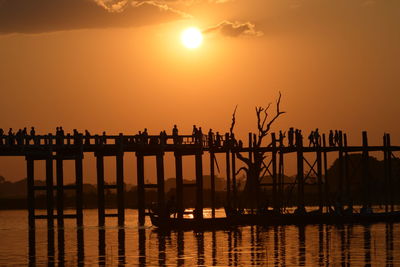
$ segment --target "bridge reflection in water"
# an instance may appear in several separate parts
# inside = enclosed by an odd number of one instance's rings
[[[240,266],[261,265],[284,266],[318,266],[339,265],[343,266],[360,265],[379,265],[394,266],[400,263],[400,241],[393,239],[400,231],[400,224],[376,224],[372,225],[345,225],[341,226],[323,225],[297,226],[277,226],[265,228],[257,226],[243,227],[228,231],[186,232],[181,231],[162,233],[153,228],[140,229],[112,227],[76,229],[47,229],[47,242],[37,242],[34,230],[29,231],[29,265],[34,266],[45,262],[50,266],[76,265],[80,266],[96,264],[101,266],[112,265],[166,266],[164,265],[190,266],[194,265],[201,266]],[[47,243],[47,260],[44,256],[43,244]],[[90,242],[85,243],[84,235]]]

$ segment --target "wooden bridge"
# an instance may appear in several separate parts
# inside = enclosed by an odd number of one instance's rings
[[[205,152],[209,154],[211,185],[211,200],[212,216],[215,216],[216,201],[215,186],[215,154],[223,154],[226,158],[226,205],[237,206],[238,195],[236,173],[237,152],[248,153],[250,160],[254,153],[262,151],[268,156],[265,163],[266,171],[272,178],[272,183],[260,184],[272,187],[272,205],[274,209],[280,210],[284,204],[282,198],[285,184],[284,177],[284,159],[286,154],[295,154],[297,159],[297,175],[296,180],[297,204],[300,208],[305,206],[304,194],[305,180],[313,174],[317,178],[318,194],[318,202],[321,210],[331,204],[327,196],[330,187],[327,182],[328,154],[333,152],[339,160],[340,175],[338,183],[340,192],[349,192],[349,153],[362,152],[363,188],[363,205],[368,205],[368,163],[369,152],[382,152],[384,160],[385,208],[394,211],[394,195],[397,190],[393,188],[394,178],[392,171],[392,161],[395,157],[394,152],[400,151],[400,146],[391,146],[390,134],[384,134],[382,146],[369,146],[366,132],[362,132],[362,146],[348,146],[346,134],[340,133],[338,144],[327,146],[325,134],[321,135],[321,141],[313,147],[304,147],[301,135],[296,136],[296,143],[289,146],[283,146],[282,141],[277,139],[274,133],[271,134],[271,144],[263,147],[253,147],[254,136],[250,133],[247,147],[239,144],[227,134],[222,136],[208,135],[167,135],[163,132],[159,135],[89,135],[75,134],[59,135],[38,135],[0,136],[0,156],[22,156],[26,158],[29,225],[31,229],[35,227],[35,219],[46,219],[49,228],[53,228],[55,219],[60,227],[64,225],[64,219],[75,218],[78,226],[83,226],[83,158],[86,153],[94,153],[96,158],[98,222],[99,226],[104,226],[106,217],[117,217],[119,226],[124,225],[125,218],[124,193],[124,154],[135,153],[137,164],[137,196],[139,225],[143,225],[147,214],[145,205],[146,189],[152,188],[157,190],[157,208],[162,214],[166,209],[164,182],[164,160],[165,152],[173,152],[175,158],[177,217],[183,218],[184,210],[183,195],[185,186],[195,187],[195,218],[202,218],[204,205],[203,194],[203,157]],[[182,158],[186,156],[195,156],[195,179],[194,184],[184,184]],[[156,156],[157,182],[154,184],[145,184],[145,176],[144,157]],[[116,157],[116,184],[104,184],[104,157]],[[34,168],[34,161],[46,161],[46,186],[35,186]],[[106,214],[105,203],[105,192],[108,188],[116,190],[117,200],[117,214]],[[76,212],[72,214],[64,214],[64,190],[76,190]],[[67,160],[75,161],[75,185],[64,185],[63,163]],[[35,191],[46,191],[47,211],[45,215],[36,215],[35,210]],[[54,161],[56,172],[55,184],[53,175]],[[307,159],[308,155],[314,155],[315,161]]]

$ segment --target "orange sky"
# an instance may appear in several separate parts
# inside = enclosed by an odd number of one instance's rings
[[[254,105],[267,105],[276,98],[279,90],[283,93],[282,107],[286,112],[273,129],[285,129],[291,126],[301,128],[306,132],[317,127],[323,131],[339,128],[349,133],[351,144],[361,144],[361,130],[369,130],[371,143],[380,144],[383,132],[390,132],[394,143],[399,144],[400,128],[398,121],[400,92],[400,26],[399,22],[400,2],[363,0],[346,1],[232,0],[184,0],[142,1],[116,1],[106,0],[2,0],[0,4],[0,125],[3,129],[36,126],[38,133],[46,133],[61,125],[68,131],[87,129],[91,132],[123,133],[132,134],[147,127],[154,135],[177,124],[181,132],[190,133],[193,124],[223,132],[228,130],[233,108],[238,104],[237,126],[238,136],[243,137],[255,127]],[[188,26],[196,26],[207,31],[201,48],[191,51],[185,49],[179,41],[179,33]],[[0,159],[0,174],[12,181],[26,177],[23,159]],[[87,171],[88,181],[94,181],[94,172]]]

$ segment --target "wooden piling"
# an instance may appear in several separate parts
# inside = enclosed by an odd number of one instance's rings
[[[318,193],[318,197],[319,209],[322,213],[323,209],[323,202],[324,195],[323,188],[322,175],[323,177],[322,170],[322,158],[321,143],[318,143],[317,148],[316,156],[317,164],[317,175]]]
[[[369,194],[370,189],[369,170],[369,166],[368,162],[369,158],[368,145],[368,141],[367,132],[363,130],[362,135],[362,142],[363,146],[362,159],[362,172],[363,198],[362,203],[363,201],[363,208],[367,207],[370,203]]]
[[[231,169],[230,164],[230,154],[229,149],[227,146],[226,157],[226,186],[227,190],[226,197],[226,204],[229,208],[231,205],[231,177],[230,173]],[[225,136],[228,137],[228,134]]]
[[[98,225],[102,227],[103,226],[105,225],[105,205],[104,184],[104,156],[101,154],[97,153],[96,158],[97,178],[97,195],[98,221]]]
[[[279,167],[278,174],[279,172],[278,181],[278,187],[279,197],[278,201],[279,211],[281,211],[283,207],[284,208],[285,193],[285,189],[284,182],[285,184],[284,177],[284,155],[283,151],[280,150],[279,153]]]
[[[303,138],[301,134],[296,135],[297,141],[297,147],[296,145],[297,151],[297,172],[298,192],[298,205],[299,209],[300,209],[304,208],[305,204],[304,199],[304,168],[303,147]]]
[[[195,155],[195,159],[196,179],[196,201],[195,218],[199,219],[203,219],[203,182],[202,161],[202,153],[198,153]]]
[[[324,177],[324,197],[325,195],[324,202],[326,203],[324,203],[327,209],[327,212],[329,212],[330,208],[330,201],[329,197],[330,193],[329,186],[328,171],[327,160],[326,141],[326,137],[324,133],[322,136],[323,137],[322,142],[323,140],[323,149],[324,147],[323,154],[323,159]]]
[[[53,161],[51,153],[46,160],[46,185],[47,205],[47,225],[50,230],[54,227],[54,206],[53,185]]]
[[[391,141],[390,134],[386,134],[386,145],[388,149],[387,150],[387,160],[388,180],[388,186],[389,190],[388,190],[390,210],[392,213],[394,210],[394,192],[395,192],[393,180],[392,169],[392,158]]]
[[[384,174],[385,180],[384,184],[385,206],[385,211],[388,212],[390,207],[390,211],[394,211],[393,190],[392,169],[392,155],[391,146],[390,135],[385,133],[383,138],[384,144]]]
[[[145,223],[145,199],[144,178],[144,157],[141,153],[136,153],[137,161],[137,193],[138,201],[137,199],[138,209],[138,220],[139,226],[143,226]]]
[[[237,189],[236,172],[236,156],[234,151],[232,151],[231,154],[231,158],[232,176],[232,187],[233,199],[232,203],[234,208],[237,208],[238,204],[237,197]]]
[[[78,228],[83,226],[83,154],[82,154],[76,158],[75,159],[75,172],[76,192],[76,206],[77,224]]]
[[[343,169],[344,189],[345,195],[347,199],[347,205],[350,206],[353,204],[352,201],[350,184],[349,169],[349,160],[348,149],[347,134],[343,134],[343,144],[344,152]]]
[[[339,145],[338,154],[339,173],[338,194],[339,198],[338,200],[340,204],[343,204],[343,194],[344,174],[345,173],[344,168],[343,148],[343,136],[342,131],[339,131],[339,142],[338,147]]]
[[[164,181],[164,153],[160,153],[156,155],[156,160],[157,180],[157,202],[159,214],[165,216],[167,211],[165,209],[165,202]]]
[[[175,162],[176,182],[176,188],[177,208],[177,214],[178,219],[182,219],[183,217],[184,208],[183,203],[183,173],[182,160],[182,156],[179,152],[175,152]]]
[[[271,161],[272,167],[272,195],[273,209],[276,211],[280,210],[279,209],[277,193],[277,156],[276,137],[275,133],[271,133],[272,143],[272,157]]]
[[[214,162],[215,160],[215,156],[214,152],[210,152],[210,180],[211,186],[210,184],[211,190],[211,202],[212,214],[212,218],[215,218],[215,211],[216,205],[215,200],[215,166]]]
[[[31,229],[35,228],[35,203],[34,182],[34,162],[33,158],[27,156],[26,158],[27,166],[27,199],[28,213],[28,217],[29,229]]]
[[[63,156],[58,153],[56,157],[56,167],[57,193],[57,224],[59,227],[63,227],[64,223],[64,192],[63,165],[63,161],[62,157]]]
[[[120,226],[124,226],[125,217],[124,188],[124,166],[123,153],[121,150],[120,152],[116,157],[116,173],[117,193],[117,197],[118,217],[118,225]]]
[[[253,145],[252,138],[252,133],[250,133],[252,132],[248,133],[248,141],[249,153],[248,157],[249,155],[249,161],[252,162],[253,162],[253,153],[252,149]]]

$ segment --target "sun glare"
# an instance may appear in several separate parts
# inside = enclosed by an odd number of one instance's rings
[[[198,28],[192,27],[191,27],[184,30],[181,35],[181,39],[182,43],[185,47],[189,49],[193,49],[197,48],[201,45],[203,40],[203,36],[201,32]]]

